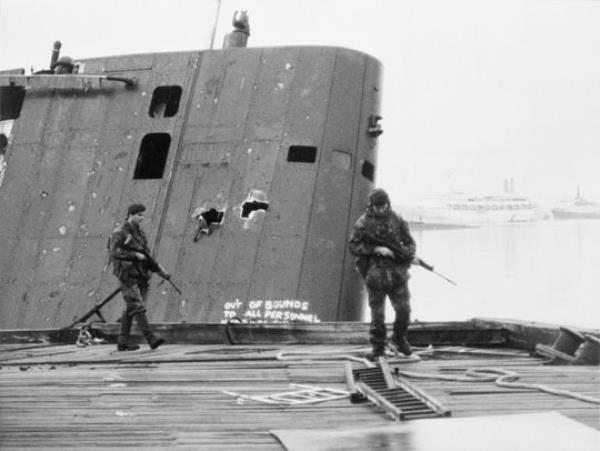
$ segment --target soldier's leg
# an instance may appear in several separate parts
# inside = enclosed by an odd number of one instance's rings
[[[404,354],[408,356],[412,353],[410,346],[406,338],[406,334],[410,321],[410,315],[411,311],[410,302],[410,294],[407,283],[403,283],[391,292],[389,294],[390,300],[395,311],[395,320],[393,326],[392,343]]]
[[[135,344],[129,344],[130,335],[133,318],[133,313],[135,310],[140,298],[135,288],[130,284],[121,283],[122,295],[126,305],[126,307],[122,314],[121,319],[120,330],[117,343],[117,349],[120,351],[127,351],[139,349],[139,346]]]
[[[127,343],[129,339],[132,323],[132,319],[129,315],[126,308],[121,315],[120,326],[120,330],[118,338],[118,345],[122,345]]]
[[[149,323],[146,314],[145,303],[148,295],[149,285],[146,283],[139,283],[138,287],[140,295],[140,301],[134,314],[134,316],[140,330],[151,348],[155,349],[164,343],[163,339],[156,336],[153,332],[152,328]]]
[[[384,353],[387,332],[385,324],[385,292],[368,288],[368,295],[369,305],[371,312],[371,319],[369,333],[369,338],[372,346],[374,357],[385,354]]]

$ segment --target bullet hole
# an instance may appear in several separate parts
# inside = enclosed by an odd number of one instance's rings
[[[200,207],[196,209],[192,215],[192,218],[198,220],[196,231],[194,235],[193,242],[198,242],[203,234],[210,235],[222,224],[224,216],[224,211],[217,210],[216,208],[210,208],[206,210]]]
[[[269,204],[264,202],[256,201],[251,201],[247,202],[243,202],[242,209],[241,218],[249,218],[252,212],[257,211],[264,211],[268,210]]]
[[[241,219],[252,219],[254,211],[267,211],[269,207],[269,203],[266,195],[263,191],[256,189],[251,189],[246,199],[241,206]]]
[[[219,224],[223,221],[224,212],[216,210],[215,208],[212,208],[201,214],[201,215],[206,221],[209,225],[214,223]]]

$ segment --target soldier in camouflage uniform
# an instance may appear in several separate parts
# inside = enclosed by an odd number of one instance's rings
[[[355,224],[349,243],[349,251],[357,257],[357,268],[367,286],[369,306],[371,310],[371,320],[369,336],[373,351],[366,357],[372,360],[385,355],[385,349],[387,334],[385,323],[385,297],[388,296],[396,313],[391,341],[396,348],[407,356],[411,354],[411,348],[406,338],[406,334],[410,320],[410,296],[408,285],[409,274],[408,270],[415,256],[416,246],[406,222],[391,209],[389,197],[383,189],[376,189],[369,195],[369,204],[365,212]]]
[[[119,280],[122,293],[126,306],[121,318],[121,325],[117,349],[121,351],[127,351],[139,349],[138,345],[129,343],[129,337],[134,317],[139,328],[149,344],[151,349],[155,349],[164,343],[164,339],[155,336],[147,320],[145,303],[148,295],[149,283],[152,272],[158,272],[164,279],[171,276],[158,264],[156,268],[147,263],[150,252],[145,234],[139,225],[144,218],[145,207],[141,204],[133,204],[128,209],[126,222],[114,231],[110,240],[110,256],[113,267],[113,273]]]

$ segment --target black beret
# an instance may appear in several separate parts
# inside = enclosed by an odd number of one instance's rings
[[[128,207],[127,214],[128,216],[137,214],[146,211],[146,207],[142,204],[137,203],[139,204],[133,204]]]

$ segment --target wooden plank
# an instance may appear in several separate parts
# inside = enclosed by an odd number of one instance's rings
[[[296,382],[343,390],[346,386],[343,355],[359,351],[359,347],[351,345],[291,345],[271,343],[262,345],[238,345],[206,344],[166,345],[155,351],[116,352],[114,345],[101,345],[79,348],[74,345],[0,345],[0,434],[3,448],[94,447],[102,446],[147,449],[151,447],[179,447],[241,450],[283,449],[269,433],[271,429],[331,429],[388,425],[389,421],[382,411],[368,403],[353,404],[343,399],[311,405],[293,406],[269,405],[251,401],[239,402],[222,391],[264,395],[290,391],[289,383]],[[493,382],[477,383],[416,379],[411,379],[411,384],[425,391],[451,409],[454,417],[488,416],[492,414],[555,411],[600,431],[600,413],[596,405],[540,392],[499,390]],[[510,358],[504,357],[465,355],[454,361],[449,353],[441,359],[435,357],[403,364],[402,369],[426,373],[461,375],[468,369],[494,366],[518,373],[522,382],[546,384],[558,388],[599,395],[597,367],[569,367],[543,366],[541,360],[520,354]],[[456,395],[457,391],[488,390],[486,395]],[[353,368],[364,367],[360,362],[351,362]],[[298,359],[279,359],[281,355]]]

